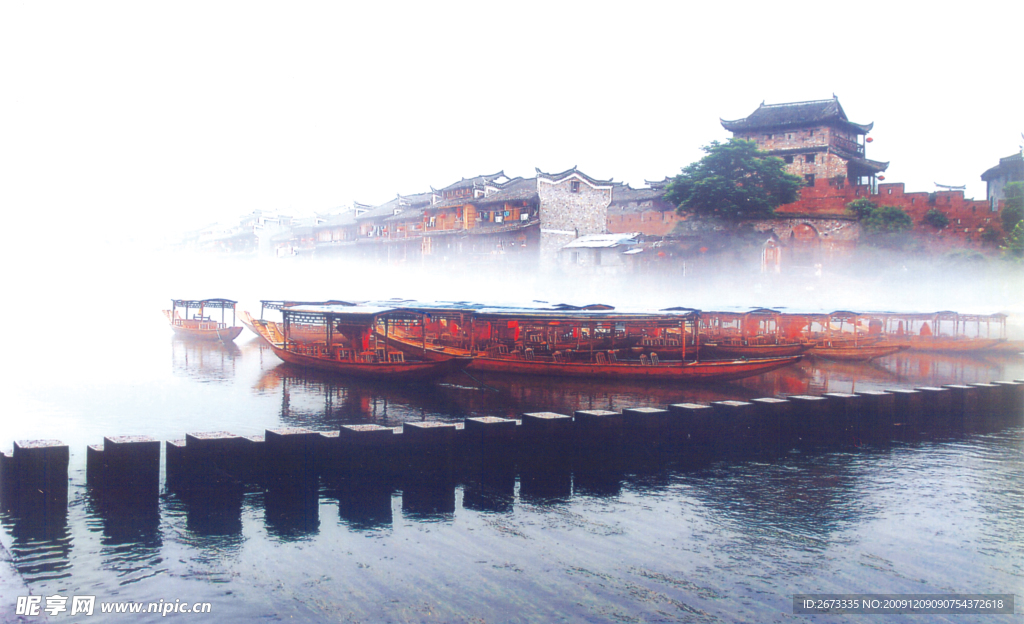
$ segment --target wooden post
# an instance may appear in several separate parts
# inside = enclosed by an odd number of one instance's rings
[[[695,361],[699,363],[700,359],[699,328],[699,313],[695,313],[694,322],[695,346]]]

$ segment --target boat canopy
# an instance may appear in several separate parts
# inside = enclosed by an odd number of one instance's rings
[[[606,323],[663,323],[667,325],[677,325],[681,321],[696,318],[699,312],[693,310],[685,310],[650,312],[624,312],[615,310],[587,309],[569,310],[565,309],[509,308],[483,308],[474,312],[475,318],[481,320],[517,320],[527,322],[581,322],[591,323],[595,322]]]
[[[373,323],[376,318],[383,316],[394,318],[419,319],[423,317],[423,312],[406,308],[362,305],[317,304],[319,305],[301,305],[285,307],[280,310],[286,322],[314,323],[333,322],[339,321],[343,324],[352,324],[356,325]]]
[[[188,309],[210,308],[229,309],[235,308],[237,301],[226,299],[215,298],[217,299],[190,300],[178,299],[172,299],[172,304],[175,308],[180,307]]]
[[[305,306],[329,305],[350,306],[355,306],[359,303],[336,300],[320,301],[301,301],[279,300],[261,300],[261,304],[262,308],[272,310],[280,310],[286,307]]]

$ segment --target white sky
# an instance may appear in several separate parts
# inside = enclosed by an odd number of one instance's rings
[[[0,194],[9,225],[76,236],[100,226],[115,232],[198,228],[215,220],[230,223],[257,208],[303,217],[357,201],[374,204],[483,173],[532,176],[535,166],[552,173],[576,166],[592,176],[627,181],[636,186],[674,173],[700,156],[699,146],[728,137],[718,120],[745,117],[760,104],[838,97],[853,122],[875,122],[868,158],[891,162],[886,182],[906,182],[909,190],[934,191],[933,182],[968,185],[967,197],[984,198],[983,171],[1019,149],[1024,123],[1024,91],[1020,69],[1023,2],[934,3],[918,11],[893,2],[823,3],[466,2],[51,2],[2,0],[0,9]]]

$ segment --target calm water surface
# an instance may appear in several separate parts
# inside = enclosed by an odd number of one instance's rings
[[[562,412],[805,393],[840,392],[1024,378],[1020,356],[977,358],[902,354],[867,365],[802,363],[752,380],[700,388],[458,375],[430,385],[383,386],[304,371],[285,365],[247,333],[234,345],[204,345],[172,339],[158,312],[166,297],[192,294],[146,292],[116,316],[121,329],[88,344],[56,313],[37,329],[48,337],[5,381],[7,406],[0,448],[22,438],[58,438],[71,446],[71,490],[66,522],[43,530],[10,514],[2,516],[1,540],[35,595],[96,595],[99,600],[212,602],[215,621],[473,622],[590,621],[772,622],[819,619],[791,614],[793,593],[1015,593],[1020,613],[1024,579],[1024,430],[1020,420],[984,433],[817,452],[804,450],[769,459],[721,457],[697,466],[670,457],[552,475],[542,489],[519,477],[498,485],[464,480],[422,492],[396,485],[358,503],[326,488],[314,504],[296,510],[255,489],[215,510],[199,508],[167,492],[152,510],[124,515],[93,498],[85,484],[85,447],[109,435],[146,434],[162,440],[182,438],[186,432],[223,430],[245,435],[290,425],[325,431],[350,423],[384,424],[542,411]],[[944,621],[1022,621],[1016,616],[947,616]],[[942,616],[871,616],[872,621],[943,621]],[[253,297],[328,298],[318,293],[265,293],[252,288]],[[0,614],[13,610],[14,597],[3,596]],[[209,290],[194,296],[238,296]],[[16,339],[38,347],[36,336]]]

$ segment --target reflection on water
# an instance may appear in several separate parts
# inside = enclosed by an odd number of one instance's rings
[[[73,539],[66,511],[56,512],[36,508],[12,510],[8,508],[0,515],[0,522],[11,539],[10,551],[16,567],[26,582],[57,581],[71,576],[72,566],[70,561],[73,548]]]
[[[1024,376],[1024,361],[1018,356],[988,358],[907,352],[869,362],[847,363],[808,358],[790,367],[745,380],[701,386],[534,376],[457,373],[438,382],[396,385],[349,378],[281,363],[270,365],[253,386],[258,393],[279,396],[281,423],[320,430],[338,429],[341,425],[371,423],[394,427],[404,422],[427,420],[460,421],[465,417],[490,416],[516,418],[523,413],[546,411],[571,414],[578,410],[619,410],[629,407],[662,407],[675,403],[706,403],[725,400],[747,400],[760,397],[866,391],[985,382]]]
[[[574,454],[540,446],[467,453],[450,466],[424,472],[385,467],[365,482],[323,482],[320,490],[294,491],[216,481],[188,491],[170,491],[149,504],[120,501],[85,487],[79,449],[72,448],[70,504],[60,515],[8,509],[1,514],[3,542],[36,595],[64,592],[140,601],[176,598],[212,602],[219,621],[248,621],[257,616],[304,621],[504,621],[514,612],[519,620],[658,621],[760,621],[785,619],[793,593],[886,591],[910,593],[1011,592],[1020,587],[1024,518],[1024,431],[1019,416],[976,434],[830,450],[787,451],[778,455],[694,454],[659,440]],[[171,381],[209,401],[239,407],[201,414],[203,420],[159,425],[170,430],[236,430],[238,422],[260,424],[255,429],[298,426],[326,432],[347,424],[374,423],[390,426],[421,420],[457,421],[470,416],[516,416],[525,412],[623,408],[795,394],[878,390],[1023,378],[1020,357],[956,357],[908,352],[862,365],[808,360],[757,378],[705,387],[460,374],[434,384],[382,385],[284,365],[253,339],[230,345],[171,341]],[[136,406],[111,402],[100,425],[109,433],[149,433]]]
[[[172,366],[176,374],[191,378],[201,382],[224,383],[234,380],[236,373],[236,361],[243,351],[233,342],[195,340],[174,336],[171,341],[171,356]]]
[[[125,500],[115,494],[92,489],[85,499],[88,520],[86,526],[90,531],[101,532],[100,564],[104,570],[114,573],[121,585],[132,583],[163,573],[161,550],[163,539],[160,530],[160,510],[157,500]]]

